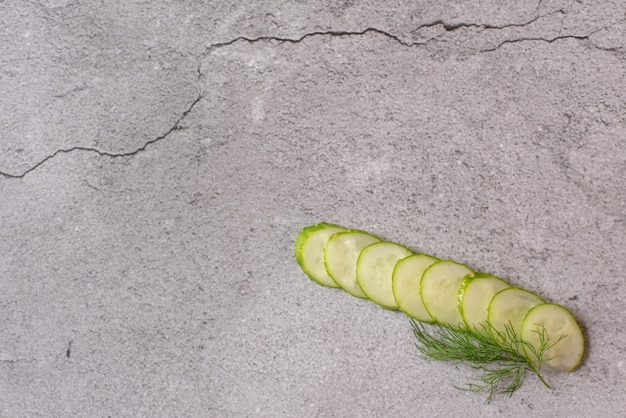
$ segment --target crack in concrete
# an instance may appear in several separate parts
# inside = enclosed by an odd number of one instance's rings
[[[421,30],[419,29],[441,25],[445,31],[450,32],[463,28],[479,28],[483,30],[501,30],[516,27],[525,27],[545,17],[558,13],[565,14],[565,10],[559,9],[542,15],[539,15],[525,22],[519,23],[513,23],[502,25],[495,25],[483,23],[465,23],[461,22],[452,24],[453,23],[447,23],[443,20],[436,20],[430,23],[423,24],[417,27],[416,30]]]
[[[316,31],[307,33],[299,37],[294,38],[266,35],[254,38],[243,36],[237,37],[228,41],[214,43],[208,46],[202,55],[203,57],[215,50],[241,42],[251,43],[272,41],[282,43],[289,43],[296,44],[310,37],[323,36],[337,37],[354,36],[360,36],[370,33],[375,33],[386,37],[405,47],[426,46],[429,42],[439,39],[438,35],[423,42],[407,42],[397,35],[385,30],[373,27],[369,27],[359,31]],[[521,23],[513,23],[501,25],[495,25],[484,23],[470,23],[466,22],[450,23],[440,19],[421,24],[415,28],[413,32],[432,27],[440,26],[447,32],[451,32],[465,28],[478,28],[481,32],[485,30],[502,30],[510,28],[520,28],[528,26],[546,17],[556,14],[566,15],[566,10],[558,9],[544,14],[540,15]],[[597,29],[586,35],[560,35],[553,38],[537,37],[523,37],[504,40],[494,47],[480,50],[477,52],[492,52],[507,44],[529,41],[541,41],[549,43],[564,39],[588,40],[593,34],[609,28],[617,23],[617,22],[602,28]],[[606,51],[621,51],[624,47],[607,48],[592,44],[595,48]],[[198,80],[202,75],[201,68],[198,68]],[[538,11],[542,3],[542,0],[538,4],[536,11]]]
[[[548,43],[552,43],[559,40],[568,39],[584,40],[588,40],[591,35],[565,35],[559,36],[552,38],[532,37],[511,39],[505,40],[501,42],[494,47],[478,51],[482,53],[488,52],[492,52],[507,44],[513,43],[517,43],[531,41],[540,41]]]
[[[306,33],[298,38],[290,38],[267,35],[254,38],[250,38],[245,36],[240,36],[228,41],[215,43],[208,46],[205,51],[204,55],[208,54],[216,49],[232,45],[238,42],[243,41],[249,43],[253,43],[267,41],[272,41],[284,43],[291,43],[296,44],[310,37],[323,36],[337,37],[356,36],[361,36],[370,33],[376,33],[392,39],[403,46],[411,47],[416,45],[420,45],[420,43],[411,43],[404,41],[399,37],[387,31],[372,27],[369,27],[360,31],[318,31]]]
[[[533,37],[525,37],[505,40],[491,48],[479,50],[482,53],[495,51],[503,46],[507,44],[525,42],[530,42],[534,41],[539,42],[553,43],[560,40],[567,39],[571,39],[585,41],[590,41],[590,37],[599,32],[609,28],[615,24],[614,24],[601,28],[595,30],[586,35],[560,35],[553,38]],[[610,48],[602,47],[591,42],[594,48],[606,51],[611,51],[613,52],[622,50],[622,47]]]
[[[183,129],[179,126],[185,118],[202,99],[203,97],[199,91],[198,95],[171,127],[164,133],[148,141],[138,148],[132,151],[117,153],[113,153],[100,150],[96,148],[89,147],[77,146],[65,149],[60,149],[49,155],[37,163],[20,174],[16,174],[0,171],[0,176],[12,179],[16,179],[23,178],[47,162],[62,154],[67,154],[75,152],[88,152],[95,153],[103,157],[116,158],[130,157],[144,151],[150,146],[160,141],[165,139],[174,132]]]
[[[296,44],[310,37],[323,36],[337,37],[360,36],[370,33],[375,33],[386,37],[405,47],[423,46],[439,37],[431,38],[424,42],[408,42],[391,32],[373,27],[369,27],[360,31],[316,31],[307,33],[297,38],[292,38],[266,35],[253,38],[242,36],[237,37],[228,41],[214,43],[206,47],[201,56],[204,57],[217,49],[233,45],[239,42],[255,43],[271,41]],[[197,97],[167,132],[147,142],[137,150],[121,153],[113,153],[102,151],[96,148],[78,146],[66,149],[59,149],[20,174],[13,174],[0,171],[0,176],[13,179],[22,178],[58,155],[76,152],[93,152],[105,157],[116,158],[132,156],[143,151],[149,146],[168,137],[173,132],[180,129],[180,124],[184,119],[202,99],[200,92]],[[523,27],[530,25],[538,20],[556,13],[567,14],[562,8],[548,13],[537,16],[525,22],[496,25],[481,23],[469,23],[465,22],[451,23],[439,19],[419,25],[414,31],[437,26],[441,26],[446,32],[452,32],[464,28],[477,28],[483,30],[503,30],[508,28]],[[477,52],[483,53],[495,51],[507,44],[531,41],[537,41],[551,43],[564,39],[589,40],[592,35],[616,24],[616,22],[608,26],[593,31],[587,35],[560,35],[553,38],[533,37],[524,37],[504,40],[492,48],[482,49]],[[621,51],[624,47],[607,48],[592,44],[596,48],[607,51]],[[202,78],[202,64],[197,68],[198,80]],[[539,11],[543,0],[539,0],[535,13]]]
[[[208,54],[217,49],[229,46],[242,41],[249,43],[264,42],[271,41],[296,44],[310,37],[325,36],[335,37],[360,36],[370,33],[380,34],[393,40],[399,44],[406,47],[423,46],[427,44],[430,40],[426,42],[408,42],[402,39],[397,35],[385,30],[373,27],[369,27],[360,31],[336,31],[334,30],[309,32],[297,38],[292,38],[267,35],[252,38],[244,36],[240,36],[227,41],[214,43],[205,48],[203,56]],[[478,28],[484,30],[501,30],[516,27],[525,27],[543,18],[551,15],[557,13],[565,14],[565,10],[560,9],[541,15],[539,15],[525,22],[519,23],[513,23],[502,25],[494,25],[482,23],[468,23],[464,22],[450,23],[442,19],[434,20],[417,26],[413,31],[418,31],[422,29],[440,26],[447,32],[452,32],[464,28]]]

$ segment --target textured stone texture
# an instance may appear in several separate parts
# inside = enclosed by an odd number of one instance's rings
[[[481,2],[470,7],[462,2],[273,1],[260,5],[222,1],[84,2],[57,0],[23,2],[0,1],[0,228],[0,403],[3,416],[469,416],[496,417],[553,416],[622,416],[626,406],[621,390],[626,383],[624,318],[626,307],[623,277],[626,266],[626,7],[619,1]],[[420,252],[453,259],[494,274],[572,309],[584,327],[588,353],[582,367],[572,374],[548,374],[554,390],[547,390],[531,375],[518,393],[484,405],[484,397],[454,389],[468,381],[472,371],[418,359],[406,317],[313,283],[300,272],[292,256],[293,240],[300,228],[323,220],[366,230]]]

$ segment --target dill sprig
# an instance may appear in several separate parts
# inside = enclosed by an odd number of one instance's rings
[[[476,392],[487,391],[488,395],[486,402],[490,402],[495,394],[507,394],[511,396],[523,383],[526,371],[533,373],[547,388],[551,387],[541,375],[542,364],[551,359],[546,357],[548,350],[565,338],[564,334],[556,342],[551,342],[544,327],[540,326],[534,331],[538,334],[539,343],[538,348],[521,339],[510,324],[505,326],[505,332],[495,330],[492,325],[485,326],[481,332],[471,332],[467,327],[453,328],[439,324],[433,325],[430,332],[423,323],[411,319],[412,328],[417,341],[416,346],[423,357],[427,359],[465,365],[480,371],[466,387],[457,387],[458,389]],[[530,352],[531,356],[524,355],[524,347]]]

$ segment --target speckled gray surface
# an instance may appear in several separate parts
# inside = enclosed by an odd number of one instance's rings
[[[2,416],[154,416],[241,417],[347,416],[618,417],[626,410],[625,388],[626,240],[626,8],[621,1],[482,2],[471,7],[453,1],[333,2],[270,1],[265,4],[151,1],[89,3],[64,0],[30,1],[0,0],[0,318],[0,407]],[[572,309],[583,326],[588,344],[584,365],[574,373],[548,375],[552,391],[530,377],[516,394],[484,404],[484,396],[455,390],[472,375],[468,370],[418,359],[407,317],[311,282],[300,272],[292,256],[293,239],[301,228],[323,220],[366,230],[420,252],[464,262],[474,269],[493,273]]]

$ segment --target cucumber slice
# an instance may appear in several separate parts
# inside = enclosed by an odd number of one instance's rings
[[[534,307],[544,302],[539,296],[527,290],[516,287],[510,287],[500,291],[492,298],[488,308],[488,320],[492,335],[496,341],[502,345],[506,345],[502,338],[507,338],[507,342],[511,343],[511,337],[518,341],[521,337],[522,325],[523,320],[527,313]],[[525,355],[525,353],[522,346],[513,342],[520,354]]]
[[[356,271],[358,284],[367,297],[379,305],[388,309],[394,310],[398,309],[398,305],[394,297],[392,286],[392,281],[393,269],[398,261],[408,256],[413,255],[411,251],[404,247],[392,242],[377,242],[369,245],[362,250],[358,258]]]
[[[464,278],[460,287],[459,294],[459,309],[463,320],[469,330],[482,335],[489,335],[490,333],[488,326],[488,310],[489,304],[495,294],[504,289],[510,287],[507,282],[497,277],[490,274],[480,273],[471,273]]]
[[[420,295],[420,284],[423,273],[428,267],[440,260],[434,257],[422,254],[414,254],[403,259],[397,262],[392,275],[392,288],[395,299],[400,309],[411,317],[423,322],[434,322],[432,318],[425,308]]]
[[[426,309],[430,316],[438,323],[457,329],[464,323],[458,308],[459,294],[460,286],[465,276],[474,272],[465,265],[449,260],[443,260],[435,263],[426,269],[422,277],[420,285],[420,294]]]
[[[294,253],[296,261],[304,272],[313,280],[322,285],[329,287],[340,287],[328,274],[325,268],[324,261],[324,250],[328,240],[332,235],[338,232],[347,230],[341,226],[325,223],[318,224],[303,228],[296,237],[294,245]]]
[[[522,324],[522,339],[530,344],[536,353],[541,344],[541,337],[547,337],[548,346],[554,345],[546,350],[543,356],[544,360],[543,364],[555,369],[563,371],[571,371],[579,365],[582,359],[584,351],[584,339],[582,331],[575,318],[566,308],[555,304],[546,303],[535,306],[527,313]],[[524,346],[526,356],[537,364],[538,360],[530,347]]]
[[[358,257],[362,249],[371,244],[376,242],[380,242],[380,239],[363,231],[354,230],[350,230],[333,234],[327,242],[324,252],[324,262],[326,270],[331,278],[348,293],[359,298],[368,298],[359,287],[356,276],[356,267]]]

